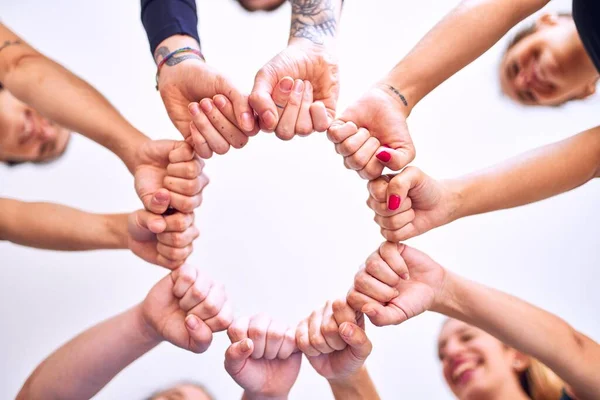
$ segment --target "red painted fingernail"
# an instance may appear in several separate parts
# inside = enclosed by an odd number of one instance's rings
[[[381,152],[376,155],[376,156],[380,161],[385,162],[389,162],[391,159],[391,154],[386,151],[381,151]]]
[[[401,198],[399,196],[395,195],[390,195],[389,199],[388,200],[388,209],[391,210],[395,210],[399,208],[401,202]]]
[[[383,144],[382,146],[387,148],[391,148],[391,146],[386,144]]]

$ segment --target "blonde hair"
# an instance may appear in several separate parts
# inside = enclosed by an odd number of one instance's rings
[[[530,365],[524,373],[526,379],[521,379],[522,385],[524,380],[528,386],[523,388],[533,400],[557,400],[561,397],[565,384],[555,373],[546,366],[537,360],[532,358],[530,361]]]

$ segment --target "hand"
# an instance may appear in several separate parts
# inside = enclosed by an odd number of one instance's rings
[[[368,258],[365,265],[355,276],[354,285],[347,295],[347,302],[355,310],[364,312],[375,326],[381,326],[401,323],[430,309],[434,309],[438,304],[442,304],[443,290],[446,279],[446,270],[425,254],[404,244],[384,242],[379,249]]]
[[[161,340],[166,340],[179,347],[197,353],[201,353],[207,350],[212,340],[212,333],[226,329],[230,325],[233,318],[230,303],[217,299],[226,298],[223,285],[215,283],[201,272],[188,264],[184,264],[159,281],[150,291],[142,304],[142,312],[149,334]],[[197,315],[210,315],[204,318]]]
[[[192,122],[191,112],[198,107],[198,102],[204,99],[214,99],[218,94],[227,101],[231,112],[225,114],[232,127],[231,132],[235,134],[230,137],[230,142],[216,148],[219,154],[226,152],[230,144],[239,148],[246,144],[248,137],[256,133],[254,115],[247,98],[223,75],[200,59],[189,59],[172,66],[164,65],[159,76],[158,86],[169,117],[176,127],[185,138],[192,136],[195,149],[202,158],[208,158],[213,154],[205,139],[197,133],[202,131],[202,125],[198,127],[198,121]]]
[[[128,218],[128,248],[139,257],[148,262],[171,269],[177,268],[185,262],[193,250],[193,241],[200,235],[194,224],[194,214],[177,213],[167,216],[157,215],[145,210],[139,210],[130,214]]]
[[[385,166],[395,171],[400,170],[413,160],[415,156],[415,149],[406,124],[407,109],[385,89],[379,86],[375,86],[368,91],[359,99],[345,110],[331,126],[328,130],[328,138],[334,143],[341,146],[337,152],[344,156],[346,167],[357,171],[363,179],[374,179],[380,176]]]
[[[294,334],[294,330],[272,320],[267,316],[261,314],[248,318],[241,318],[234,321],[228,329],[228,333],[232,344],[227,350],[225,356],[225,368],[234,380],[244,389],[248,399],[271,398],[286,398],[297,378],[301,363],[301,353],[297,352]]]
[[[372,349],[372,345],[365,333],[364,318],[362,313],[356,314],[344,300],[337,300],[332,303],[328,301],[324,307],[314,312],[299,324],[296,331],[296,341],[300,350],[304,353],[315,370],[328,380],[342,380],[351,378],[354,374],[358,373]]]
[[[163,214],[169,206],[183,213],[190,213],[202,203],[202,191],[209,182],[208,178],[203,172],[204,162],[196,156],[192,147],[184,141],[160,140],[157,141],[147,141],[138,149],[134,171],[135,185],[136,191],[147,210],[157,214]]]
[[[376,214],[375,221],[381,228],[381,233],[385,239],[391,242],[397,242],[406,240],[424,233],[434,228],[447,224],[453,220],[460,201],[460,196],[449,183],[436,181],[417,168],[408,166],[395,176],[382,176],[368,183],[368,187],[370,195],[367,204]]]
[[[286,104],[276,104],[274,94],[277,85],[286,77],[304,81],[305,90],[302,101],[301,114],[305,116],[307,107],[311,116],[313,131],[325,131],[335,116],[336,105],[339,93],[339,84],[337,60],[329,53],[325,47],[311,43],[303,39],[291,40],[287,48],[270,60],[256,75],[254,86],[249,98],[250,105],[258,115],[260,127],[263,131],[271,132],[275,131],[281,139],[291,139],[294,134],[301,133],[306,134],[305,130],[301,130],[290,121],[286,119],[282,120],[284,115],[279,112],[277,105],[283,108]],[[302,93],[300,81],[296,81],[294,92]],[[284,88],[289,93],[293,89],[289,81]],[[299,96],[294,95],[292,102],[300,103]],[[312,105],[309,97],[312,90]],[[277,125],[283,121],[282,127]],[[293,106],[298,108],[299,104]]]

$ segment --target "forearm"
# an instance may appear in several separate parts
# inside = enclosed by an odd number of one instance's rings
[[[600,399],[600,346],[584,335],[576,331],[563,320],[554,315],[515,297],[464,279],[448,272],[441,302],[433,310],[476,326],[493,335],[506,344],[541,361],[551,369],[572,387],[579,399]]]
[[[344,400],[379,400],[380,398],[374,384],[371,379],[365,366],[363,366],[356,374],[351,377],[341,380],[328,380],[335,399]]]
[[[335,41],[339,28],[339,23],[341,14],[342,0],[323,0],[319,1],[305,0],[291,0],[292,10],[289,43],[301,42],[308,40],[314,44],[329,47],[335,46]]]
[[[108,383],[114,376],[131,363],[157,345],[161,340],[145,333],[147,329],[144,325],[143,318],[141,314],[141,304],[129,310],[87,330],[57,350],[39,365],[26,381],[17,398],[25,400],[45,399],[87,399],[92,397]]]
[[[52,250],[75,251],[102,249],[127,249],[127,214],[91,214],[61,205],[49,203],[31,203],[8,199],[0,199],[0,240],[6,240],[21,245]]]
[[[405,97],[408,109],[407,114],[425,96],[444,81],[484,53],[521,20],[543,7],[549,0],[526,0],[522,1],[506,0],[464,0],[430,31],[421,40],[381,83],[391,86]]]
[[[494,167],[447,182],[452,192],[457,193],[459,203],[455,217],[460,218],[466,216],[519,206],[538,201],[570,190],[587,182],[596,176],[600,167],[600,126],[565,140],[539,148],[516,157]]]
[[[132,172],[134,166],[136,149],[148,138],[129,124],[103,96],[90,85],[57,63],[49,59],[21,41],[19,45],[13,45],[4,49],[0,55],[0,82],[16,97],[56,123],[78,132],[105,147],[118,156]],[[19,40],[19,38],[0,24],[0,38],[7,40]]]
[[[281,396],[271,397],[264,395],[251,394],[245,391],[244,391],[242,395],[242,400],[287,400],[289,396]]]

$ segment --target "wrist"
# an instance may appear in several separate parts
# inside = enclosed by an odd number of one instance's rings
[[[395,98],[402,107],[405,118],[408,117],[414,107],[422,98],[418,93],[418,89],[416,85],[411,83],[406,74],[401,71],[397,71],[398,66],[376,84]]]
[[[464,184],[460,179],[443,180],[440,183],[446,191],[446,198],[444,201],[448,209],[446,219],[441,226],[452,222],[458,219],[465,217],[465,203]]]
[[[406,92],[399,89],[399,87],[385,80],[381,80],[375,84],[375,88],[379,90],[384,93],[391,98],[396,105],[397,112],[401,114],[406,121],[412,110],[411,102],[409,97],[407,97]]]
[[[348,375],[342,377],[336,378],[326,379],[332,388],[351,388],[355,387],[357,382],[360,381],[365,375],[369,376],[365,365],[363,364],[358,370]]]
[[[288,395],[277,395],[269,396],[261,394],[253,393],[247,392],[249,391],[244,391],[242,398],[242,400],[286,400],[288,399]]]
[[[136,334],[139,338],[143,342],[149,346],[155,346],[161,343],[163,340],[162,336],[156,331],[146,319],[144,313],[143,308],[143,303],[140,303],[131,310],[133,315],[133,324]]]
[[[451,317],[455,317],[460,314],[460,296],[459,292],[464,281],[461,277],[448,270],[444,269],[444,277],[440,289],[436,295],[431,310],[432,311]]]
[[[136,129],[132,129],[131,134],[124,136],[128,139],[118,144],[118,145],[113,151],[123,162],[132,175],[135,171],[136,167],[140,164],[138,153],[139,149],[146,143],[152,140]]]
[[[193,49],[200,50],[200,46],[198,42],[193,38],[189,36],[185,35],[174,35],[164,40],[157,46],[153,56],[156,64],[160,63],[166,54],[168,54],[180,48],[189,47]]]
[[[106,248],[113,249],[128,249],[128,237],[127,228],[128,214],[107,214],[105,217],[106,232],[107,232],[106,238],[110,238]]]

